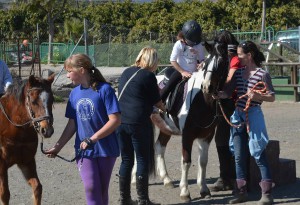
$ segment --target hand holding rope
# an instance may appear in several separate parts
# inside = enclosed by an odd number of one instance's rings
[[[250,107],[252,99],[251,97],[250,99],[250,95],[253,95],[253,93],[257,93],[261,95],[266,93],[267,89],[265,82],[259,81],[261,82],[257,82],[250,90],[250,91],[245,94],[241,96],[237,99],[236,104],[237,106],[237,102],[243,98],[248,97],[245,108],[242,110],[244,111],[246,115],[246,119],[247,133],[249,133],[250,129],[248,115],[248,111]],[[232,126],[233,127],[238,128],[242,126],[243,124],[243,123],[236,125],[231,123],[226,116],[220,101],[219,98],[217,101],[220,107],[222,113],[224,117],[228,124]],[[256,87],[261,86],[262,86],[262,89],[259,89]]]

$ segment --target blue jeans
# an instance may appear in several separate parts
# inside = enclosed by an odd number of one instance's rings
[[[247,178],[247,172],[249,163],[248,158],[249,153],[248,140],[248,135],[246,130],[246,126],[242,126],[241,128],[236,128],[232,127],[231,129],[231,133],[233,140],[234,151],[236,170],[236,178],[238,179],[242,179],[246,180]],[[258,165],[261,175],[262,180],[268,180],[272,179],[271,176],[270,170],[268,165],[265,150],[263,150],[259,158],[255,158],[256,164]]]
[[[119,172],[120,176],[125,177],[131,176],[131,172],[134,164],[134,153],[136,154],[137,166],[137,176],[148,177],[149,170],[148,166],[150,158],[153,134],[153,128],[151,122],[147,122],[146,124],[142,125],[137,125],[121,124],[117,130],[117,135],[120,149],[121,153],[121,158],[122,160]]]

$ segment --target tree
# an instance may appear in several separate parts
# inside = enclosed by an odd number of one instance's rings
[[[54,27],[55,20],[62,16],[63,11],[64,11],[67,0],[33,0],[29,3],[32,5],[31,9],[34,9],[33,12],[39,9],[46,13],[46,16],[49,28],[48,27],[49,38],[48,57],[48,64],[50,64],[53,57],[53,47],[52,45],[54,37],[54,33],[55,25]]]

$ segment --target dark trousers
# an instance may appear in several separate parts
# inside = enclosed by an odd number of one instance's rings
[[[235,164],[233,155],[230,150],[229,146],[230,132],[230,126],[227,122],[224,117],[221,117],[215,131],[215,142],[216,144],[219,161],[220,167],[220,178],[221,178],[227,182],[228,182],[233,179],[235,179]],[[230,116],[233,114],[235,107],[234,101],[231,99],[221,99],[221,104],[225,114],[228,120],[230,120]]]
[[[215,134],[215,138],[216,146],[229,146],[230,132],[230,126],[227,122],[224,117],[221,117],[219,122],[216,128]],[[230,117],[233,113],[235,109],[235,105],[233,100],[231,99],[221,99],[221,104],[225,114],[228,120],[230,121]]]
[[[119,172],[120,176],[124,177],[131,176],[131,172],[134,164],[134,153],[136,154],[137,166],[137,176],[148,177],[149,169],[149,164],[151,149],[150,145],[152,145],[151,141],[153,137],[153,128],[150,121],[142,125],[137,125],[121,124],[117,130],[118,141],[121,153],[121,158],[122,160]]]
[[[161,91],[161,98],[163,102],[165,102],[169,94],[174,90],[176,86],[180,81],[182,78],[182,77],[181,73],[176,70],[172,73],[171,77],[170,77],[168,82],[165,86]]]

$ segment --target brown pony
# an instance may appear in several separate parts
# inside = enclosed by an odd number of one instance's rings
[[[53,117],[52,110],[54,99],[53,94],[51,89],[51,85],[54,79],[54,75],[46,80],[32,76],[27,80],[16,82],[8,88],[6,94],[0,98],[0,183],[0,200],[5,205],[9,205],[10,193],[8,183],[8,169],[15,164],[19,167],[28,183],[32,188],[33,191],[34,205],[41,205],[42,190],[42,186],[37,175],[35,157],[38,144],[38,134],[46,138],[51,137],[54,131],[53,124]]]

